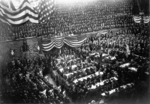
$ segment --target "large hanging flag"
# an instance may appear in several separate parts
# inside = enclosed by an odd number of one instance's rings
[[[39,16],[37,12],[35,12],[35,11],[31,4],[27,1],[29,0],[24,0],[21,5],[16,8],[12,2],[10,2],[9,7],[4,5],[1,3],[0,4],[0,20],[2,20],[2,21],[12,25],[19,25],[28,21],[32,22],[33,23],[38,23],[39,21],[38,22]]]
[[[10,0],[12,2],[9,2],[6,6],[5,4],[7,3],[1,3],[0,1],[0,20],[11,25],[19,25],[24,23],[28,21],[32,22],[33,23],[37,23],[41,22],[39,23],[45,22],[50,19],[51,13],[53,13],[54,9],[54,6],[55,0],[30,0],[30,3],[29,0],[18,0],[18,2],[14,2],[13,0],[13,2]],[[15,4],[17,3],[18,5]]]
[[[78,47],[82,45],[85,41],[87,38],[87,36],[86,35],[83,35],[79,36],[68,36],[70,37],[57,36],[50,39],[52,40],[46,41],[48,40],[44,41],[43,39],[42,46],[43,51],[49,51],[55,47],[60,49],[64,44],[68,44],[66,45],[73,47]]]

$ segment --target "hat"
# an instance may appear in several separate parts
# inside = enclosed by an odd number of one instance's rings
[[[100,100],[99,104],[104,104],[104,100],[102,100],[104,99]]]
[[[92,100],[91,103],[95,103],[95,100]]]

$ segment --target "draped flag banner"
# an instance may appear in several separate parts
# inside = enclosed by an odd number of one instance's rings
[[[150,16],[145,16],[143,17],[144,23],[149,23],[150,21]]]
[[[133,19],[135,23],[141,23],[141,16],[133,16]]]
[[[142,17],[140,16],[133,16],[133,19],[135,23],[141,23]],[[150,21],[150,16],[143,16],[143,22],[145,23],[149,23]]]
[[[82,35],[80,36],[67,36],[69,37],[60,36],[51,38],[51,40],[47,41],[48,40],[44,41],[43,39],[42,44],[42,46],[41,44],[43,51],[49,51],[55,47],[58,48],[62,48],[63,45],[66,44],[71,47],[78,47],[82,45],[87,38],[87,36],[86,35]]]

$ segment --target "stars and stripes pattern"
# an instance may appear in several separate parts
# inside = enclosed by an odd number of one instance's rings
[[[47,21],[45,20],[50,20],[50,15],[53,13],[54,9],[55,0],[41,0],[41,3],[40,1],[38,8],[37,6],[37,10],[39,13],[39,22],[42,23]]]
[[[34,6],[33,3],[28,1],[29,0],[24,0],[22,1],[21,1],[20,5],[15,6],[13,2],[11,2],[7,5],[4,5],[4,3],[0,3],[0,19],[1,21],[6,23],[10,25],[19,25],[24,23],[28,21],[29,21],[33,23],[40,23],[45,22],[45,21],[50,19],[51,12],[52,14],[54,10],[54,1],[56,0],[42,0],[40,1],[38,0],[38,4],[35,8],[35,4]]]
[[[24,2],[22,3],[18,9],[15,9],[13,4],[11,3],[10,7],[7,7],[2,4],[0,4],[0,18],[2,21],[11,25],[19,25],[28,21],[29,21],[33,23],[39,23],[38,19],[38,15],[35,11],[31,4],[26,0],[24,0]]]
[[[87,36],[85,35],[80,35],[82,36],[78,36],[64,37],[63,36],[51,38],[52,41],[48,42],[49,41],[45,42],[43,40],[42,47],[43,51],[49,51],[55,47],[58,48],[62,48],[64,44],[66,44],[71,47],[78,47],[82,45],[85,41],[87,38]]]

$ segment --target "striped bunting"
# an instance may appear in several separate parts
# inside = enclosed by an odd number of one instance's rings
[[[32,7],[30,3],[26,0],[24,0],[24,1],[20,7],[17,9],[15,11],[13,6],[10,7],[12,8],[9,8],[1,4],[0,5],[0,16],[2,17],[6,17],[4,18],[0,18],[1,20],[7,22],[8,24],[17,25],[24,23],[28,21],[32,22],[33,23],[37,23],[39,22],[38,19],[39,16],[38,15]],[[13,5],[12,3],[11,5]]]
[[[140,17],[142,16],[133,16],[133,21],[134,19],[135,23],[141,23],[142,18]],[[144,16],[143,19],[144,23],[149,23],[150,21],[150,16]]]
[[[144,23],[149,23],[150,21],[150,16],[144,16],[143,21],[144,19]]]
[[[0,10],[0,20],[5,23],[9,25],[10,25],[4,17],[4,16],[1,12]]]
[[[56,47],[57,48],[61,48],[64,44],[63,39],[64,41],[64,37],[55,37],[51,39],[52,41],[51,42],[46,44],[42,44],[44,52],[45,51],[49,51],[53,48]]]
[[[73,47],[77,47],[82,45],[87,38],[88,37],[81,36],[79,37],[77,37],[79,38],[74,40],[64,39],[64,43],[65,43],[70,46]]]
[[[141,23],[141,16],[133,16],[133,19],[135,23]]]
[[[81,36],[77,37],[79,36],[73,37],[75,36],[71,37],[55,37],[51,39],[52,41],[51,42],[42,44],[43,51],[49,51],[55,47],[58,48],[62,48],[63,45],[66,44],[69,46],[74,47],[78,47],[82,45],[87,38],[85,34],[84,36]]]

